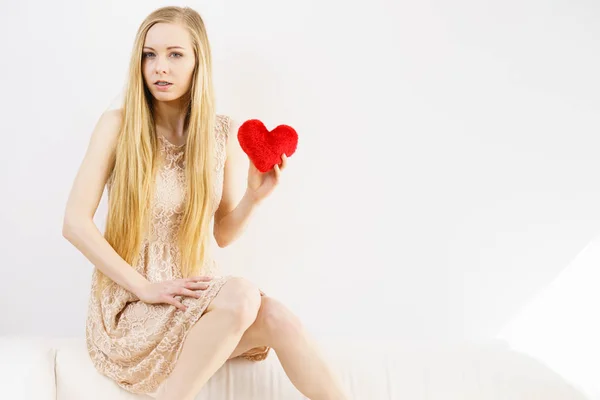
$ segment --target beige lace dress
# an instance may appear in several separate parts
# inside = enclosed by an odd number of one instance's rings
[[[206,274],[214,277],[208,289],[204,290],[202,298],[183,297],[183,304],[188,307],[185,312],[167,304],[147,304],[141,301],[132,293],[113,283],[104,289],[99,299],[94,295],[98,282],[98,272],[94,269],[86,326],[86,343],[91,360],[99,372],[112,379],[120,386],[133,393],[154,394],[173,369],[187,334],[192,326],[199,320],[209,304],[230,276],[217,276],[218,266],[209,254],[206,260]],[[152,226],[140,249],[140,260],[134,268],[152,282],[181,278],[178,262],[178,249],[174,241],[175,232],[178,227],[185,190],[183,155],[185,145],[176,146],[160,135],[159,145],[162,162],[156,180],[155,194],[152,206]],[[225,147],[228,138],[231,121],[227,116],[218,115],[215,128],[216,144],[216,165],[215,194],[213,198],[213,217],[222,195],[223,173],[226,155]],[[257,361],[265,359],[269,351],[268,347],[254,348],[241,356],[247,359]],[[109,178],[108,193],[110,197],[111,182]]]

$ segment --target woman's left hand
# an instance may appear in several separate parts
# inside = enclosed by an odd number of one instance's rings
[[[269,195],[270,195],[279,182],[280,181],[281,173],[287,166],[287,157],[284,152],[281,157],[281,164],[277,165],[277,164],[270,170],[264,173],[260,172],[255,166],[251,160],[249,160],[248,185],[247,190],[247,194],[254,203],[258,204]]]

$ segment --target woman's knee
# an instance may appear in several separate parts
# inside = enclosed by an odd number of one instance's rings
[[[254,284],[243,278],[234,277],[230,279],[224,284],[207,309],[207,312],[213,310],[219,310],[230,315],[237,327],[244,330],[248,328],[256,319],[261,302],[260,290]]]
[[[301,321],[286,307],[279,301],[265,295],[262,299],[262,304],[257,317],[256,323],[259,325],[263,335],[267,337],[269,344],[276,345],[278,341],[288,340],[301,333],[303,328]]]

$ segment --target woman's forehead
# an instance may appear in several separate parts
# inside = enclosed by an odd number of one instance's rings
[[[185,49],[191,49],[191,43],[189,34],[185,27],[181,26],[180,24],[164,23],[158,23],[151,27],[148,31],[145,39],[144,46],[149,47],[156,50],[161,49],[168,49],[172,47],[177,47]]]

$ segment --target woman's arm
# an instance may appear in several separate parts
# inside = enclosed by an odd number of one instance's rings
[[[222,200],[215,214],[214,236],[219,246],[224,247],[230,244],[238,238],[244,230],[253,211],[266,197],[270,195],[279,182],[282,171],[286,168],[287,158],[285,154],[281,154],[281,163],[276,165],[270,170],[264,173],[260,172],[248,158],[241,148],[236,135],[239,128],[238,123],[231,122],[227,147],[227,158],[225,164]],[[242,192],[244,185],[247,189]]]
[[[139,289],[149,282],[123,259],[118,254],[106,240],[93,222],[93,218],[101,198],[113,164],[116,142],[121,122],[121,110],[112,110],[104,113],[100,118],[92,134],[88,148],[76,177],[68,199],[65,212],[62,232],[63,236],[79,250],[88,260],[113,281],[136,295]]]
[[[238,122],[232,121],[230,126],[226,150],[226,159],[224,169],[223,189],[221,201],[215,214],[213,234],[219,247],[226,247],[237,239],[244,231],[254,210],[260,203],[253,199],[248,190],[244,191],[244,187],[247,187],[247,173],[249,165],[249,160],[241,148],[236,136],[239,126]]]

